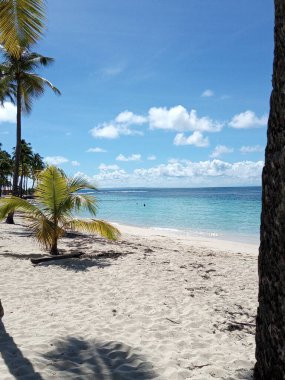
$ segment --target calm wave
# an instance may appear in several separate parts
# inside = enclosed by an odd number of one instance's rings
[[[223,239],[231,239],[248,242],[258,242],[259,234],[261,203],[261,187],[245,187],[241,188],[210,188],[188,189],[120,189],[102,190],[96,193],[99,203],[98,218],[129,225],[153,228],[185,234],[217,237]]]

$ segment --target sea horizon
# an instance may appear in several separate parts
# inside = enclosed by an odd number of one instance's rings
[[[188,237],[202,237],[256,244],[259,239],[259,234],[261,203],[261,186],[236,186],[234,187],[208,187],[186,188],[128,187],[98,189],[94,194],[98,200],[98,212],[97,217],[115,223],[137,227],[146,228],[170,234]],[[88,217],[87,213],[81,216]]]

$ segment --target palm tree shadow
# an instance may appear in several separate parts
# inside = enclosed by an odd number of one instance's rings
[[[236,378],[247,380],[253,380],[253,369],[247,370],[249,369],[239,369],[237,370],[236,370],[235,374]]]
[[[112,265],[110,263],[105,260],[100,260],[85,258],[82,258],[78,259],[66,259],[54,261],[44,262],[36,265],[41,266],[56,266],[60,267],[69,271],[78,272],[83,272],[93,267],[102,268]]]
[[[27,253],[20,254],[12,252],[3,252],[5,253],[0,253],[0,257],[9,257],[13,259],[28,260],[34,258],[38,258],[46,256],[43,254],[25,254]]]
[[[57,374],[57,378],[104,380],[149,380],[158,377],[153,369],[153,365],[149,362],[140,354],[136,353],[133,348],[120,342],[101,342],[96,340],[88,341],[75,337],[69,337],[64,340],[58,341],[53,345],[54,349],[43,356],[48,362],[48,369]]]
[[[16,379],[22,379],[27,376],[31,379],[36,380],[43,380],[40,374],[36,372],[31,362],[25,357],[23,355],[21,351],[18,347],[14,340],[9,334],[6,330],[4,325],[2,321],[0,321],[0,353],[4,362],[6,365],[11,375]]]

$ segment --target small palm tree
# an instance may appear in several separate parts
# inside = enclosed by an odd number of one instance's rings
[[[78,192],[81,190],[87,189],[96,190],[96,188],[90,184],[82,177],[67,178],[63,171],[53,166],[49,166],[39,174],[39,181],[35,192],[36,204],[34,205],[23,199],[17,197],[5,198],[0,200],[0,219],[3,219],[9,213],[15,210],[19,210],[25,212],[31,221],[30,227],[39,243],[49,250],[51,255],[58,255],[58,240],[64,235],[67,230],[75,230],[98,234],[109,239],[113,240],[117,239],[120,234],[117,228],[104,221],[95,219],[85,220],[73,217],[75,213],[82,209],[89,211],[91,215],[95,216],[97,209],[95,197],[89,194]]]

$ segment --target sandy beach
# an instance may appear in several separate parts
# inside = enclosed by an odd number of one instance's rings
[[[1,262],[0,295],[5,311],[0,330],[0,379],[90,379],[94,380],[147,379],[181,380],[188,379],[204,380],[211,379],[250,379],[254,362],[254,328],[257,303],[257,246],[203,238],[187,239],[135,227],[121,226],[122,236],[118,242],[109,242],[104,239],[81,234],[70,234],[60,241],[59,246],[64,253],[75,252],[86,252],[80,259],[71,259],[33,265],[29,258],[46,255],[31,237],[22,219],[16,218],[16,225],[0,224],[0,258]]]

